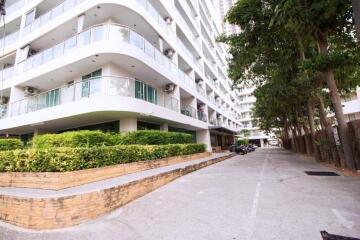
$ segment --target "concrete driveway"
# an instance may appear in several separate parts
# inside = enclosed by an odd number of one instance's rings
[[[237,156],[223,162],[216,164],[183,177],[107,215],[90,222],[71,228],[53,231],[36,232],[20,229],[4,224],[0,224],[0,239],[32,239],[41,240],[98,239],[115,240],[130,239],[143,240],[147,239],[164,240],[178,239],[183,240],[220,240],[225,239],[252,240],[321,240],[320,231],[325,230],[331,233],[338,234],[360,238],[360,178],[337,176],[308,176],[303,172],[308,170],[319,171],[330,171],[323,166],[300,156],[280,149],[259,149],[254,152],[244,156]]]

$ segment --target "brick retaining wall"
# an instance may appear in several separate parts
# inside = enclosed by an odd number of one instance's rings
[[[68,227],[79,224],[109,212],[114,209],[124,205],[170,182],[179,177],[194,171],[224,160],[234,155],[229,154],[224,156],[193,164],[183,168],[179,168],[117,186],[97,191],[75,195],[60,197],[38,198],[28,198],[6,195],[0,195],[0,219],[11,224],[26,228],[35,229],[52,229]]]
[[[124,175],[137,172],[155,168],[162,167],[178,163],[197,159],[210,156],[210,152],[201,153],[183,156],[178,156],[155,160],[136,162],[125,164],[121,164],[113,166],[68,172],[54,172],[32,173],[10,172],[0,173],[0,187],[12,187],[33,188],[54,190],[58,190],[81,185]]]

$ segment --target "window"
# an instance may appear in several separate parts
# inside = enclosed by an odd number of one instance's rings
[[[102,69],[99,69],[89,74],[82,76],[82,87],[81,96],[84,97],[89,97],[89,96],[100,92],[101,87],[101,83]]]
[[[157,104],[157,90],[149,85],[146,84],[137,80],[135,82],[135,96],[137,99],[141,99],[152,103]]]
[[[46,107],[52,107],[60,104],[60,98],[59,89],[54,89],[56,90],[52,90],[46,93]]]
[[[34,21],[35,17],[35,9],[32,10],[26,14],[25,22],[25,26],[28,26],[29,25]]]

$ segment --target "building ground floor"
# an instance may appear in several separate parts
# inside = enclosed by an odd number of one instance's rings
[[[95,122],[79,125],[64,127],[62,128],[57,125],[54,127],[50,127],[51,123],[32,126],[33,131],[15,134],[0,133],[0,138],[13,137],[19,137],[25,143],[30,142],[33,136],[41,134],[52,133],[60,133],[68,131],[91,130],[99,130],[105,132],[111,132],[115,133],[120,132],[125,132],[141,130],[154,130],[186,133],[192,135],[194,142],[206,144],[208,151],[215,150],[225,150],[234,143],[234,132],[219,127],[215,129],[205,129],[193,127],[189,125],[166,121],[162,119],[157,119],[156,117],[144,116],[132,116],[128,117],[122,118],[118,120],[114,120],[102,122]]]

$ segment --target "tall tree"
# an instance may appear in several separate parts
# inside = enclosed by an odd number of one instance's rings
[[[339,57],[338,53],[329,43],[329,39],[341,36],[346,37],[353,33],[354,29],[352,18],[352,10],[350,0],[345,0],[341,1],[335,0],[282,0],[277,4],[275,17],[277,21],[285,26],[296,34],[303,33],[312,37],[317,45],[318,54],[314,63],[322,64],[315,66],[324,73],[327,86],[330,92],[330,96],[334,110],[338,125],[340,137],[344,154],[346,166],[350,168],[354,168],[354,162],[347,124],[343,111],[340,94],[335,77],[334,63]]]

